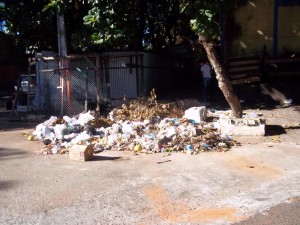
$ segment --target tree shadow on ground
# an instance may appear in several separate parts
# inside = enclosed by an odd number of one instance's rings
[[[280,125],[266,125],[265,128],[265,136],[274,136],[279,135],[286,134],[286,130]]]
[[[290,130],[295,130],[300,129],[300,123],[299,125],[292,126],[288,126],[284,128]]]
[[[1,190],[10,189],[16,186],[16,181],[9,180],[11,181],[0,181],[0,192]]]
[[[31,122],[33,123],[28,122],[18,121],[12,121],[0,119],[0,132],[3,131],[21,130],[24,129],[35,129],[35,128],[38,124],[39,123]]]
[[[12,159],[21,158],[28,154],[26,151],[18,150],[20,149],[4,148],[0,148],[0,162],[1,160],[5,160]]]
[[[299,112],[300,114],[300,106],[295,106],[293,110]]]

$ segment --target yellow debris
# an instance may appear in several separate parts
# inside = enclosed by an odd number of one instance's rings
[[[34,136],[30,135],[29,135],[27,139],[29,140],[27,141],[34,141],[35,140]]]
[[[142,150],[142,146],[139,144],[134,147],[134,151],[141,151]]]

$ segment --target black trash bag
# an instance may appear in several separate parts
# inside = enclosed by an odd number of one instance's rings
[[[82,132],[82,128],[80,124],[73,124],[69,125],[68,123],[67,127],[70,133],[81,133]]]
[[[84,132],[85,130],[87,134],[91,135],[95,135],[97,133],[95,127],[89,124],[88,124],[84,126]]]

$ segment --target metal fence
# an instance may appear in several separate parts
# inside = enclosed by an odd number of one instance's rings
[[[98,96],[100,104],[110,104],[116,106],[122,103],[124,96],[127,98],[135,98],[142,94],[144,88],[143,75],[143,55],[130,52],[120,52],[116,53],[111,53],[87,55],[76,55],[70,56],[64,59],[64,63],[60,64],[59,58],[53,55],[43,53],[37,54],[36,72],[37,76],[36,81],[36,91],[32,106],[34,110],[55,115],[74,115],[82,112],[86,110],[95,108]]]
[[[33,110],[54,115],[74,115],[82,112],[88,109],[94,109],[98,101],[103,105],[109,104],[114,107],[122,104],[124,98],[128,99],[132,99],[149,94],[152,88],[156,88],[158,92],[163,94],[164,92],[168,95],[172,88],[176,90],[185,86],[186,83],[190,83],[190,78],[192,74],[191,55],[181,47],[179,50],[166,54],[159,54],[140,52],[106,52],[99,54],[71,55],[65,58],[62,63],[55,53],[49,52],[43,52],[36,54],[36,93],[32,105]]]

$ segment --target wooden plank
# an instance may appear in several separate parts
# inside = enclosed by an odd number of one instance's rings
[[[261,68],[258,66],[251,66],[247,67],[241,67],[233,68],[229,68],[229,73],[233,72],[244,71],[257,71]]]
[[[269,76],[275,76],[273,77],[278,76],[291,76],[300,75],[300,71],[290,71],[292,72],[288,71],[284,71],[286,72],[270,72],[269,73],[268,72]]]
[[[236,57],[231,57],[230,56],[229,61],[237,61],[246,60],[250,60],[259,58],[259,56],[255,55],[255,56],[241,57],[242,56]]]
[[[280,63],[278,64],[283,63],[287,63],[300,62],[300,58],[285,58],[283,59],[267,59],[263,62],[266,64],[273,64]]]
[[[259,77],[261,76],[260,73],[251,73],[253,74],[241,73],[243,74],[229,75],[230,80],[245,78],[250,77],[255,77],[253,76]]]
[[[242,65],[256,64],[260,64],[260,60],[256,59],[252,59],[254,60],[248,60],[244,61],[246,60],[234,61],[230,61],[228,64],[229,66]]]
[[[247,74],[238,74],[236,75],[229,75],[230,79],[231,80],[245,78],[247,77]]]
[[[232,85],[240,84],[249,83],[259,82],[260,80],[260,78],[258,77],[248,77],[250,78],[246,78],[237,80],[230,81]]]

